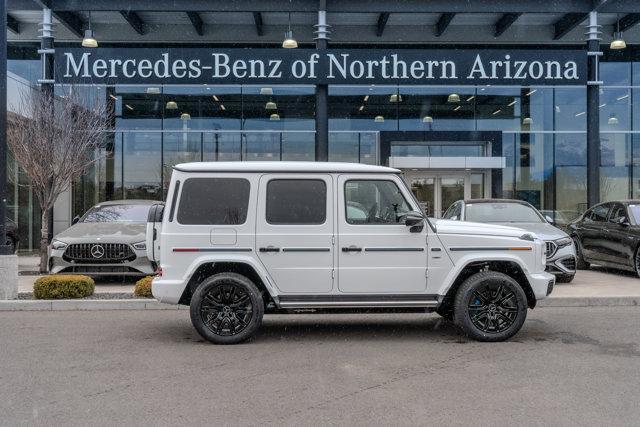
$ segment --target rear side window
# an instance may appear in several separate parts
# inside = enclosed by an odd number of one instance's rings
[[[179,223],[187,225],[230,225],[243,224],[246,220],[249,200],[250,184],[248,180],[241,178],[189,178],[184,182],[177,214],[177,219]]]
[[[266,219],[268,223],[277,225],[294,224],[300,225],[323,224],[326,218],[326,183],[322,180],[278,179],[268,181],[266,195]]]

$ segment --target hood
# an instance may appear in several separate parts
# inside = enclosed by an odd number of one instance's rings
[[[553,240],[565,237],[568,237],[568,234],[554,226],[548,223],[497,223],[495,224],[519,228],[535,234],[542,240]]]
[[[440,219],[436,220],[431,219],[432,223],[435,225],[437,233],[452,234],[485,235],[519,237],[526,233],[525,230],[511,226],[507,226],[472,222]]]
[[[136,243],[146,240],[146,223],[114,222],[105,222],[83,223],[81,222],[74,225],[55,236],[54,239],[67,243],[77,243],[101,241],[107,243]]]

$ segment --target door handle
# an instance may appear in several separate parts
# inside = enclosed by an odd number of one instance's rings
[[[259,252],[265,253],[270,252],[280,252],[280,248],[271,246],[267,246],[269,247],[263,247],[259,248]]]
[[[362,248],[358,247],[352,245],[352,246],[342,248],[342,252],[361,252],[362,250]]]

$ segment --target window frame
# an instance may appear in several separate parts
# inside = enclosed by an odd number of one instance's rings
[[[209,227],[213,226],[220,227],[238,227],[246,225],[248,221],[250,213],[252,192],[252,182],[247,178],[239,176],[190,176],[182,180],[181,188],[177,202],[177,208],[175,214],[175,223],[181,226],[193,226],[200,227],[204,226]],[[180,221],[180,209],[183,203],[184,191],[189,180],[201,180],[203,179],[234,179],[244,181],[248,184],[248,190],[246,204],[246,211],[244,221],[240,223],[232,224],[221,223],[207,224],[194,224],[184,223]]]
[[[598,205],[597,205],[592,208],[588,211],[588,216],[586,216],[590,223],[607,223],[608,221],[609,215],[611,211],[612,204],[608,202]],[[593,219],[592,218],[592,214],[593,216],[596,210],[597,209],[601,207],[606,207],[606,212],[604,216],[604,220],[602,221],[597,221]]]
[[[319,177],[309,177],[291,178],[279,177],[277,178],[269,178],[265,184],[264,207],[264,220],[268,225],[273,226],[321,226],[327,224],[328,210],[327,204],[329,199],[329,194],[327,182],[323,179]],[[268,211],[269,195],[269,184],[274,181],[316,181],[321,182],[324,186],[325,193],[324,204],[324,218],[322,222],[318,223],[274,223],[269,220],[267,215]]]
[[[349,178],[344,181],[342,192],[343,190],[343,198],[342,202],[344,205],[344,219],[346,224],[350,226],[396,226],[400,225],[404,227],[405,225],[399,222],[395,223],[353,223],[349,221],[347,209],[348,206],[347,201],[347,184],[354,181],[365,181],[388,182],[393,183],[402,197],[409,209],[407,213],[414,211],[415,207],[411,204],[402,190],[398,182],[392,179],[386,178]]]
[[[630,221],[629,216],[629,214],[627,208],[624,204],[617,202],[613,202],[615,203],[612,203],[608,213],[607,220],[608,223],[615,224],[619,224],[618,222],[612,221],[614,212],[621,207],[624,212],[624,216],[628,222]]]

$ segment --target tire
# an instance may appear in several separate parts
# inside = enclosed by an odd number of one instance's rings
[[[478,341],[491,342],[505,341],[517,333],[521,328],[527,316],[527,300],[523,289],[514,279],[503,273],[492,271],[484,271],[467,278],[463,283],[456,294],[454,308],[454,322],[469,337]]]
[[[590,263],[584,260],[582,252],[581,245],[579,239],[574,237],[574,241],[576,249],[576,269],[581,270],[588,270],[590,267]]]
[[[190,315],[193,326],[203,338],[215,344],[235,344],[245,341],[253,336],[261,325],[264,312],[264,303],[261,292],[253,282],[244,276],[234,273],[221,273],[210,277],[203,282],[193,294],[190,305]]]
[[[568,283],[572,282],[575,276],[575,274],[571,274],[573,275],[557,275],[556,278],[556,282],[559,283]]]
[[[634,257],[634,269],[637,276],[640,277],[640,246],[636,251]]]

